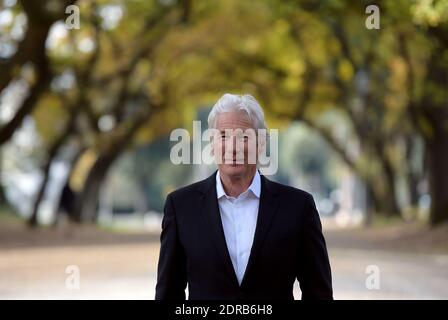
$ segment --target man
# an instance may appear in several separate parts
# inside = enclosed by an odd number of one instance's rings
[[[225,94],[215,105],[209,115],[208,124],[216,132],[212,137],[212,151],[218,164],[218,171],[206,179],[173,192],[167,196],[162,227],[156,296],[156,300],[185,299],[185,289],[188,282],[189,299],[293,299],[293,283],[298,279],[302,292],[302,299],[332,299],[331,270],[320,221],[312,196],[304,191],[270,181],[258,172],[256,161],[248,161],[252,156],[251,139],[258,139],[256,154],[260,152],[262,136],[246,134],[265,127],[264,114],[257,101],[250,95],[241,96]]]

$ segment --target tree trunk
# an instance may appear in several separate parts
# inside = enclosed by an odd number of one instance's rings
[[[388,158],[385,149],[383,145],[386,141],[381,141],[381,137],[374,137],[374,147],[377,153],[377,156],[382,169],[382,174],[384,182],[384,190],[381,190],[381,201],[382,213],[390,217],[397,216],[397,217],[401,216],[401,211],[399,207],[397,199],[396,184],[396,178],[394,169],[392,164]]]
[[[86,149],[86,146],[81,146],[74,156],[70,161],[69,170],[70,170],[68,174],[62,191],[59,199],[58,206],[56,210],[56,214],[55,219],[52,225],[57,227],[62,210],[66,211],[63,213],[67,214],[69,220],[73,222],[74,220],[73,216],[74,212],[74,208],[73,208],[75,200],[75,194],[72,193],[71,199],[64,198],[64,189],[67,188],[73,192],[70,186],[70,180],[73,175],[73,172],[79,159]]]
[[[110,167],[121,152],[113,151],[112,152],[100,155],[89,172],[83,188],[80,194],[78,195],[75,206],[75,211],[73,215],[76,222],[84,222],[91,223],[96,222],[98,201],[101,185]]]
[[[47,161],[43,169],[44,178],[40,186],[33,205],[33,210],[31,215],[28,221],[28,225],[33,228],[37,226],[38,222],[38,216],[39,206],[42,200],[45,193],[46,187],[48,183],[51,165],[58,152],[60,148],[71,135],[75,128],[76,119],[78,114],[78,108],[72,107],[69,111],[69,118],[61,135],[54,141],[49,149]]]
[[[49,84],[51,80],[51,75],[47,65],[48,61],[44,57],[37,67],[37,84],[32,85],[27,96],[18,110],[12,119],[0,128],[0,145],[1,145],[8,141],[13,135],[16,129],[20,127],[25,117],[30,114],[36,105],[38,100],[43,92],[47,89]]]
[[[1,179],[1,173],[0,176],[0,208],[8,205],[4,190],[3,182]],[[0,148],[0,173],[2,172],[3,162],[2,151]]]
[[[406,156],[407,170],[406,175],[407,185],[409,200],[409,205],[414,209],[418,208],[419,196],[418,185],[422,176],[423,169],[417,171],[413,164],[413,159],[415,152],[415,140],[411,134],[406,137]]]
[[[428,122],[432,125],[432,132],[426,135],[428,162],[429,180],[431,199],[430,223],[432,227],[448,220],[448,90],[447,92],[448,84],[447,65],[445,57],[445,49],[448,45],[447,29],[438,28],[431,28],[430,32],[439,43],[434,49],[428,64],[427,83],[421,104],[423,110],[423,114]]]
[[[429,181],[431,197],[430,220],[430,224],[434,226],[448,220],[448,133],[443,134],[437,134],[432,141],[428,143],[427,148],[429,164]]]
[[[156,110],[159,106],[150,106],[147,110],[143,110],[141,113],[136,115],[132,123],[122,124],[126,127],[126,131],[121,130],[124,128],[117,128],[116,131],[121,133],[116,135],[114,141],[109,141],[109,146],[105,148],[103,152],[99,156],[89,172],[83,188],[81,192],[77,197],[73,214],[75,221],[79,223],[86,222],[96,222],[98,199],[101,185],[110,167],[126,148],[139,128],[156,112],[161,109]]]
[[[28,221],[28,226],[32,228],[33,228],[37,227],[38,223],[38,212],[39,206],[43,198],[49,178],[49,176],[51,165],[56,154],[52,154],[48,156],[48,159],[44,167],[43,171],[44,177],[36,196],[34,200],[32,212],[30,217]]]
[[[393,169],[387,161],[383,161],[383,167],[385,178],[386,184],[386,188],[384,196],[384,213],[390,217],[394,216],[399,217],[401,216],[401,211],[398,204],[397,199],[396,186],[396,182],[395,175]]]
[[[2,184],[1,183],[0,181],[0,207],[6,206],[7,204],[7,200],[4,192],[4,188]]]
[[[374,214],[381,211],[381,204],[374,192],[372,184],[370,183],[365,182],[366,186],[366,209],[365,216],[364,225],[368,227],[372,225]]]

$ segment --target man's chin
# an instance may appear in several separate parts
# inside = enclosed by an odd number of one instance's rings
[[[246,166],[243,164],[222,164],[220,167],[220,171],[224,172],[226,174],[230,175],[234,175],[243,174],[246,170]]]

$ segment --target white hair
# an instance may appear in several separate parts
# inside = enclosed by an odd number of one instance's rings
[[[208,128],[215,128],[216,124],[217,116],[222,113],[227,112],[236,112],[241,111],[245,112],[248,116],[251,122],[254,129],[266,129],[266,126],[264,118],[264,113],[261,107],[255,98],[249,94],[239,95],[232,94],[226,93],[221,97],[213,107],[208,117]]]

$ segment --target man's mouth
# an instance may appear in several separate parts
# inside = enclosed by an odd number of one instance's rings
[[[243,164],[243,159],[224,159],[224,164],[230,164],[232,165]]]

